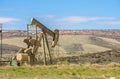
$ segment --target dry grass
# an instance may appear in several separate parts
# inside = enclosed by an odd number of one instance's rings
[[[89,52],[90,53],[102,51],[108,50],[109,48],[102,47],[98,45],[92,44],[91,42],[90,35],[60,35],[59,42],[59,46],[60,44],[59,48],[59,52],[65,52],[69,53],[72,52],[70,53],[75,52],[81,53],[80,52],[88,53]],[[13,38],[9,38],[3,39],[3,44],[15,45],[21,47],[26,47],[26,45],[23,41],[23,39],[26,37],[11,37]],[[81,45],[83,47],[83,51],[79,51],[81,50],[77,48],[72,45]],[[113,40],[113,44],[115,42],[116,44],[116,41]],[[112,40],[111,38],[110,43]],[[74,48],[74,52],[73,50]],[[109,43],[109,40],[108,41]]]
[[[90,66],[97,68],[99,68],[104,67],[102,65],[98,64],[93,64]]]
[[[108,64],[107,63],[106,67],[120,67],[120,63],[112,62]]]

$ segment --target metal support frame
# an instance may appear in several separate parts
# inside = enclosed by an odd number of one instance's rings
[[[27,39],[29,36],[29,25],[27,23]]]
[[[0,47],[1,51],[1,60],[2,58],[2,24],[0,22],[0,27],[1,39],[1,45],[0,43],[1,47],[1,49]]]
[[[48,51],[49,58],[50,62],[51,65],[52,63],[52,58],[49,45],[48,42],[47,36],[45,32],[44,35],[44,36],[46,44]]]
[[[43,39],[42,37],[43,41],[43,48],[44,60],[44,65],[47,65],[47,61],[46,54],[47,56],[46,51],[45,47],[46,48],[47,47],[49,57],[50,63],[51,65],[52,63],[52,57],[50,52],[50,48],[48,42],[47,36],[44,30],[42,30],[43,34]],[[29,28],[30,28],[28,23],[27,28],[27,39],[29,36]],[[38,31],[37,27],[35,27],[36,29],[35,28],[36,36],[35,34],[36,38],[37,40],[37,32],[38,34],[37,29]]]
[[[47,65],[46,53],[45,48],[45,39],[43,34],[43,47],[44,59],[44,65]]]

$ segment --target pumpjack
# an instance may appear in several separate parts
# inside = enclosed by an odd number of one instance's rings
[[[31,65],[37,64],[35,63],[37,62],[36,55],[38,51],[38,48],[42,46],[43,46],[44,52],[43,50],[44,58],[44,64],[47,65],[46,58],[46,53],[45,48],[46,46],[48,50],[49,60],[52,65],[52,57],[50,51],[50,47],[49,47],[47,35],[50,35],[52,37],[52,41],[51,46],[53,48],[55,47],[58,41],[59,37],[59,31],[60,30],[56,29],[53,31],[49,29],[44,25],[34,18],[32,18],[31,21],[31,23],[27,25],[27,37],[28,38],[24,39],[24,43],[28,44],[27,45],[27,47],[25,48],[20,49],[16,55],[16,59],[20,65],[22,61],[23,62],[26,62]],[[30,27],[36,28],[36,37],[34,39],[30,36],[29,35],[29,28],[32,28]],[[37,32],[37,28],[40,28],[41,30],[41,32],[38,36]],[[41,45],[41,41],[43,41],[43,45]]]

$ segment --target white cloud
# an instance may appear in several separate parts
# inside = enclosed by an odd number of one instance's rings
[[[48,14],[50,15],[46,15],[40,16],[43,18],[56,18],[56,16],[54,15],[52,15]]]
[[[97,22],[97,24],[101,24],[114,25],[120,25],[120,21],[104,21],[102,22]]]
[[[106,21],[104,20],[108,21],[116,20],[116,18],[114,17],[107,17],[93,16],[94,17],[86,16],[69,16],[61,17],[57,17],[54,15],[45,15],[47,16],[43,16],[40,18],[45,18],[43,19],[50,21],[48,22],[52,22],[56,24],[70,24],[68,25],[73,24],[81,23],[90,22],[102,21]]]
[[[116,18],[110,17],[93,17],[79,16],[67,16],[69,17],[65,17],[58,19],[59,22],[72,23],[79,23],[92,21],[105,20],[114,20]]]
[[[18,21],[20,20],[16,18],[6,17],[0,17],[0,23],[12,23],[16,21]]]

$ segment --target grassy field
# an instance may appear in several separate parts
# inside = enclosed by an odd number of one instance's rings
[[[96,64],[92,64],[86,63],[88,64],[67,65],[58,65],[42,66],[37,66],[29,67],[31,66],[24,67],[26,66],[18,67],[0,67],[0,78],[3,79],[104,79],[108,78],[113,77],[117,79],[120,79],[120,64],[111,64],[113,65],[109,64],[104,66]]]

